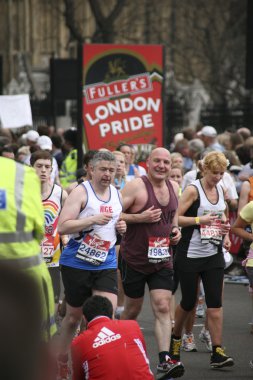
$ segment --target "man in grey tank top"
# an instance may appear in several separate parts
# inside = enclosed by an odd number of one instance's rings
[[[155,334],[159,351],[159,362],[157,369],[159,373],[164,373],[163,378],[183,376],[184,368],[181,362],[172,361],[169,356],[169,350],[171,334],[170,302],[173,286],[173,272],[170,245],[174,245],[179,242],[181,235],[178,225],[178,217],[177,212],[178,204],[177,197],[179,189],[177,184],[168,180],[171,164],[170,152],[164,148],[156,148],[151,153],[147,161],[148,175],[133,180],[127,184],[122,191],[124,211],[123,218],[128,224],[127,232],[122,240],[120,252],[119,265],[121,271],[122,281],[125,293],[125,308],[120,319],[136,319],[141,310],[144,298],[145,284],[149,286],[151,304],[155,319]]]

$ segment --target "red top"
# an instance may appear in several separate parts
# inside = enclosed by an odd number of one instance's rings
[[[94,319],[89,323],[86,331],[73,340],[71,347],[73,371],[73,380],[82,380],[86,379],[93,380],[97,379],[110,380],[154,380],[154,376],[149,367],[149,361],[146,355],[146,347],[143,335],[136,321],[130,320],[123,321],[113,320],[102,316]]]

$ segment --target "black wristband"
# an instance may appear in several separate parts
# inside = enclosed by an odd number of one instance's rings
[[[174,230],[172,229],[177,228],[179,230],[180,229],[179,226],[173,225],[175,226],[172,226],[171,230]]]

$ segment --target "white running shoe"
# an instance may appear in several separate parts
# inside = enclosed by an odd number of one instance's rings
[[[193,333],[189,333],[191,334],[184,334],[182,340],[182,346],[181,346],[184,351],[189,352],[196,352],[197,350]]]
[[[205,343],[206,347],[209,352],[212,352],[212,344],[211,337],[209,331],[204,328],[206,327],[203,327],[199,335],[199,340],[204,343]]]
[[[205,307],[204,303],[198,303],[196,310],[196,316],[199,318],[204,318],[205,314]]]

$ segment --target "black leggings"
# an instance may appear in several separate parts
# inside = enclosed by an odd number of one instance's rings
[[[224,268],[214,268],[209,270],[200,272],[186,272],[178,271],[182,295],[182,299],[180,304],[184,311],[189,311],[193,309],[196,303],[197,297],[199,278],[203,279],[202,280],[205,293],[205,297],[207,308],[220,308],[222,305],[222,295],[224,272]]]

